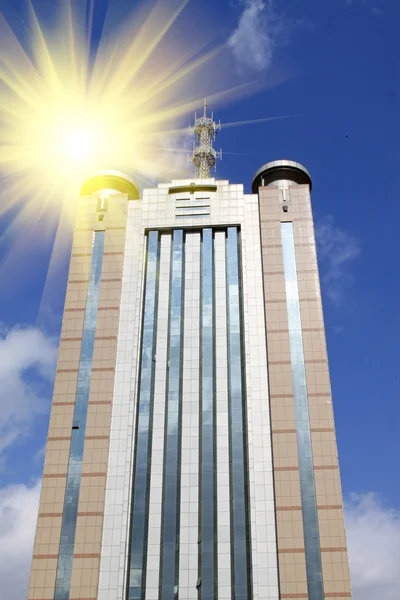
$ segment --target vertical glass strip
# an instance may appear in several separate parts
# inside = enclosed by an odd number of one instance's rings
[[[322,567],[316,499],[308,405],[301,323],[293,230],[293,224],[289,222],[283,222],[281,228],[286,294],[287,304],[290,347],[295,410],[301,493],[308,594],[309,600],[323,600],[324,596],[322,574]]]
[[[70,588],[74,547],[83,456],[92,364],[100,287],[105,231],[95,231],[94,236],[83,329],[78,374],[75,406],[74,410],[69,461],[68,465],[61,531],[61,535],[55,585],[54,600],[68,600],[70,595]]]
[[[182,374],[183,306],[183,279],[184,255],[183,230],[174,230],[171,252],[170,309],[169,319],[168,352],[166,423],[164,454],[164,476],[161,561],[160,572],[160,600],[171,600],[178,597],[179,553],[179,534],[180,520],[179,516],[180,496],[180,464],[181,430]]]
[[[226,231],[216,230],[214,234],[215,323],[215,359],[216,369],[215,373],[216,391],[215,395],[216,401],[216,459],[217,483],[216,500],[217,526],[218,586],[223,589],[225,598],[231,598],[231,584],[232,578],[230,557],[231,553],[230,498],[230,489],[229,478],[230,466],[228,402],[228,372],[227,321],[226,274]]]
[[[137,414],[135,459],[133,484],[132,505],[132,518],[131,522],[128,591],[128,600],[144,600],[147,547],[150,471],[151,443],[151,427],[153,403],[155,362],[157,301],[158,295],[159,245],[159,231],[151,231],[148,236],[148,243],[142,340],[139,391]]]
[[[164,446],[166,394],[167,360],[168,350],[167,346],[169,313],[169,296],[171,252],[172,233],[161,232],[160,240],[159,288],[161,292],[158,296],[157,309],[157,323],[156,360],[155,365],[152,434],[151,467],[149,501],[149,512],[148,516],[149,528],[149,537],[147,547],[146,584],[145,600],[153,600],[158,597],[159,589],[161,542],[162,512],[163,469],[164,459]]]
[[[195,586],[199,576],[198,566],[199,550],[198,540],[199,486],[199,446],[200,430],[199,426],[200,364],[200,275],[201,236],[200,231],[185,231],[184,315],[183,349],[182,416],[180,500],[179,578],[179,597],[188,600],[196,600],[198,592]]]
[[[248,500],[247,495],[248,485],[247,481],[248,477],[246,454],[246,437],[244,377],[243,367],[244,363],[241,319],[241,313],[239,255],[239,235],[236,227],[228,227],[226,251],[228,334],[228,377],[230,468],[232,548],[231,558],[232,566],[232,594],[233,600],[249,600],[251,596],[249,525],[248,520]]]
[[[201,261],[201,298],[200,321],[201,364],[200,387],[200,468],[199,504],[199,562],[201,582],[199,589],[199,597],[203,600],[214,600],[217,596],[216,507],[216,450],[215,427],[216,414],[215,399],[215,348],[214,331],[215,327],[214,318],[214,267],[213,230],[208,228],[202,230]]]

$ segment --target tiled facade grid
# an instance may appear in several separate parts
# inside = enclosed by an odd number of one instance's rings
[[[270,383],[278,533],[278,546],[282,597],[293,597],[299,593],[308,598],[305,574],[304,553],[289,553],[289,549],[304,548],[298,464],[290,362],[288,358],[288,333],[280,227],[281,221],[292,221],[294,235],[308,398],[316,493],[325,597],[331,598],[335,592],[350,599],[351,595],[343,517],[341,488],[338,466],[322,308],[311,206],[308,186],[279,181],[279,185],[259,189],[265,296]],[[281,188],[287,186],[286,197],[288,212],[283,214]]]
[[[160,185],[158,189],[144,191],[143,200],[130,203],[122,289],[121,310],[111,436],[108,484],[111,466],[120,474],[121,489],[107,492],[99,593],[99,600],[114,600],[116,588],[117,597],[124,598],[126,543],[116,531],[107,533],[107,515],[114,510],[113,505],[117,493],[121,498],[123,524],[127,523],[131,482],[127,473],[132,463],[132,441],[121,451],[118,463],[113,460],[112,447],[132,432],[134,413],[130,419],[118,419],[118,429],[114,429],[114,411],[120,412],[121,402],[119,377],[126,380],[125,399],[130,399],[131,407],[136,399],[137,348],[140,342],[137,325],[141,306],[140,283],[143,274],[131,285],[135,263],[137,273],[143,261],[143,246],[146,229],[157,228],[219,226],[232,224],[241,226],[244,282],[244,313],[253,315],[245,318],[246,347],[252,347],[246,352],[247,395],[249,434],[249,461],[255,461],[259,455],[268,471],[255,477],[262,479],[262,491],[256,491],[254,482],[250,481],[250,500],[253,559],[253,593],[258,596],[258,579],[260,578],[260,599],[278,599],[273,485],[271,465],[271,449],[266,372],[266,355],[263,338],[265,326],[261,285],[253,282],[261,282],[261,270],[257,196],[244,196],[242,186],[233,186],[225,182],[218,182],[218,191],[200,195],[210,195],[211,215],[200,218],[177,219],[175,215],[175,199],[188,197],[187,193],[172,196],[168,194],[168,186]],[[197,498],[194,466],[198,459],[194,433],[198,426],[198,415],[191,414],[191,452],[182,452],[182,483],[189,476],[191,484],[187,495],[182,485],[181,508],[188,509],[190,523],[195,520]],[[197,596],[195,573],[197,566],[194,555],[180,562],[180,591],[191,596]],[[219,582],[222,597],[228,597],[230,586],[228,561],[221,560],[226,569]],[[110,557],[120,558],[117,588],[110,587],[108,583],[115,566]],[[134,349],[130,357],[124,352],[124,359],[120,358],[121,340],[127,338]],[[188,539],[184,530],[186,515],[183,511],[181,546],[189,539],[193,544],[197,523]],[[252,422],[263,423],[267,434],[256,434],[253,442]],[[198,347],[192,347],[192,369],[196,367]],[[224,554],[224,543],[229,553],[229,541],[221,542],[218,549]],[[196,383],[192,382],[194,399],[197,403]],[[182,448],[186,448],[186,437],[183,431]],[[184,571],[187,559],[189,567],[186,577]],[[186,342],[185,350],[187,359],[189,350]],[[131,321],[126,317],[129,310]]]
[[[49,600],[53,598],[83,326],[94,228],[106,231],[79,501],[71,585],[71,598],[90,600],[125,600],[126,592],[135,426],[146,240],[146,230],[195,229],[187,236],[185,272],[180,526],[179,597],[196,600],[198,570],[199,366],[200,232],[201,227],[240,227],[246,391],[252,591],[255,600],[308,598],[298,452],[281,231],[281,221],[293,222],[299,296],[325,599],[351,598],[341,493],[322,308],[309,189],[307,185],[287,184],[260,188],[259,195],[244,195],[242,186],[212,179],[196,182],[218,186],[216,192],[168,194],[170,185],[190,185],[192,180],[179,180],[144,191],[142,199],[128,202],[125,195],[111,195],[104,221],[97,221],[97,198],[84,198],[79,202],[65,305],[29,594],[28,600]],[[159,600],[159,581],[168,313],[169,255],[170,235],[163,233],[160,266],[160,297],[158,310],[149,520],[146,600]],[[218,596],[223,600],[231,597],[230,519],[226,321],[226,288],[219,282],[215,293],[216,360]],[[209,197],[210,214],[199,217],[176,217],[176,207],[200,197]],[[225,232],[214,230],[216,282],[225,281]],[[281,211],[285,201],[289,212]]]
[[[160,548],[161,540],[161,508],[162,502],[164,448],[165,408],[165,396],[167,369],[167,349],[170,272],[171,235],[164,235],[161,239],[159,278],[159,285],[163,292],[158,299],[158,311],[154,393],[153,428],[150,485],[149,516],[149,537],[146,582],[146,600],[157,600],[159,591]]]
[[[244,209],[244,226],[241,233],[245,339],[247,404],[248,438],[248,453],[250,484],[250,499],[253,594],[254,598],[271,599],[279,597],[277,570],[275,508],[272,468],[271,429],[269,410],[267,363],[265,340],[265,320],[263,306],[262,269],[259,240],[258,198],[254,196],[245,196]]]
[[[106,600],[117,597],[122,599],[125,593],[129,526],[129,516],[131,499],[133,464],[133,437],[132,433],[135,429],[135,415],[136,411],[138,354],[140,338],[140,329],[138,325],[141,313],[143,288],[145,239],[141,234],[141,202],[133,201],[128,204],[127,228],[123,269],[119,327],[110,437],[110,448],[107,475],[99,585],[98,600]]]
[[[76,228],[73,239],[71,265],[69,273],[54,392],[49,428],[38,522],[28,599],[53,599],[65,492],[66,475],[68,467],[72,422],[74,409],[84,315],[94,230],[105,230],[105,252],[121,252],[125,242],[119,243],[108,233],[107,228],[119,223],[124,237],[127,197],[119,197],[106,215],[102,223],[98,222],[96,210],[97,203],[95,199],[81,198],[77,208]],[[108,458],[108,434],[110,419],[110,410],[94,403],[105,401],[111,404],[114,372],[115,352],[99,339],[106,333],[97,319],[93,363],[93,369],[88,408],[88,417],[82,468],[82,473],[71,578],[71,597],[96,597],[97,591],[106,474]],[[108,295],[107,268],[101,270],[100,301]],[[103,378],[102,392],[96,389],[96,380]],[[117,328],[113,329],[113,336],[117,336]],[[111,367],[103,372],[104,364]],[[101,400],[106,392],[107,400]]]
[[[310,410],[310,422],[312,430],[312,444],[315,465],[338,466],[337,448],[330,392],[330,383],[319,280],[317,274],[317,262],[314,233],[312,225],[308,223],[294,228],[294,236],[300,263],[298,269],[306,272],[304,283],[300,288],[300,298],[306,296],[315,299],[314,312],[305,303],[301,303],[302,320],[305,327],[309,325],[321,329],[320,333],[312,332],[304,344],[307,384],[309,390],[317,394],[327,393],[327,396],[311,396],[309,405],[316,410],[323,408],[326,415],[322,422],[314,410]],[[340,508],[326,510],[320,508],[318,512],[321,543],[321,548],[325,550],[322,554],[325,593],[329,594],[339,592],[350,593],[350,582],[346,544],[339,470],[338,468],[329,471],[325,470],[316,487],[318,506],[335,506]],[[329,495],[322,482],[330,479],[332,483]],[[332,430],[320,432],[314,430],[323,428]],[[343,550],[329,552],[330,548]],[[299,196],[299,202],[303,199]]]
[[[215,232],[215,279],[218,283],[215,290],[215,323],[216,343],[215,348],[216,360],[217,438],[216,442],[217,456],[217,509],[218,519],[217,523],[218,555],[218,585],[219,599],[230,599],[232,594],[231,583],[231,563],[230,546],[231,542],[230,519],[229,457],[229,436],[228,391],[227,385],[228,375],[227,333],[227,323],[226,319],[227,313],[226,266],[226,236],[225,231]]]
[[[196,584],[198,576],[198,532],[199,510],[198,494],[199,474],[199,399],[200,317],[200,232],[187,235],[185,245],[184,288],[184,318],[183,363],[182,424],[180,521],[179,568],[179,595],[189,600],[196,600],[198,595]]]

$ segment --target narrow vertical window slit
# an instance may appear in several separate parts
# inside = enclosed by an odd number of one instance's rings
[[[147,247],[144,305],[143,307],[141,355],[136,424],[136,440],[132,500],[127,595],[127,600],[144,600],[145,594],[147,554],[148,521],[149,503],[152,419],[153,407],[155,363],[154,359],[156,344],[157,303],[159,290],[160,235],[158,231],[152,231],[148,233]]]
[[[216,404],[215,391],[216,387],[215,374],[215,285],[214,262],[214,246],[213,231],[210,227],[202,230],[201,248],[200,309],[200,413],[199,417],[200,429],[199,461],[200,465],[199,476],[199,576],[201,584],[198,588],[200,600],[214,600],[217,596],[217,545],[216,500]]]
[[[226,245],[227,309],[228,337],[228,386],[229,420],[230,474],[231,506],[231,559],[232,581],[232,596],[234,600],[248,600],[251,596],[251,572],[248,497],[248,473],[246,449],[246,439],[245,394],[244,371],[243,334],[241,307],[241,288],[239,254],[239,233],[237,227],[228,227]]]
[[[172,600],[179,597],[179,540],[180,518],[180,484],[181,450],[182,387],[183,345],[184,274],[184,233],[182,229],[173,230],[171,251],[170,302],[168,332],[168,363],[166,389],[166,414],[164,448],[164,477],[163,488],[160,581],[160,600]]]

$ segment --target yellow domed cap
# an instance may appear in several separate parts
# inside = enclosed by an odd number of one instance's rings
[[[84,183],[80,191],[80,195],[84,196],[88,196],[104,190],[117,193],[127,194],[129,200],[135,200],[139,199],[139,188],[133,178],[121,172],[112,170],[107,170],[99,173]]]

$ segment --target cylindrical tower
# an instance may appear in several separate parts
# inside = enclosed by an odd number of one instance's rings
[[[117,358],[117,345],[122,301],[122,286],[126,249],[126,235],[129,213],[142,210],[140,202],[129,203],[139,198],[139,188],[131,177],[117,171],[102,171],[84,183],[78,199],[57,365],[37,528],[28,598],[99,598],[98,591],[104,515],[103,511],[107,488],[108,450],[112,418],[111,413]],[[138,269],[132,269],[131,277],[136,278]],[[44,530],[48,536],[44,544]],[[134,288],[138,279],[132,279]]]
[[[310,192],[312,184],[309,172],[299,163],[287,159],[265,163],[255,174],[252,183],[252,192],[258,194],[262,256],[271,420],[273,468],[274,473],[280,594],[282,598],[307,598],[311,600],[321,600],[325,598],[351,598],[351,593],[331,393]]]

